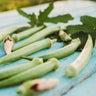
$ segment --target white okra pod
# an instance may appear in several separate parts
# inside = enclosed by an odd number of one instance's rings
[[[74,62],[70,64],[65,67],[65,75],[68,77],[73,77],[77,76],[80,71],[85,67],[89,60],[92,52],[93,46],[93,41],[91,36],[89,33],[88,38],[88,40],[87,40],[85,45],[82,51],[75,61]]]

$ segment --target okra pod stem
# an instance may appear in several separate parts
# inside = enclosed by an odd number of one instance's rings
[[[13,34],[12,37],[14,40],[16,42],[20,40],[24,39],[30,36],[43,28],[45,27],[42,25],[43,26],[31,28],[21,32],[17,34]]]
[[[93,47],[93,43],[91,35],[88,35],[88,40],[87,40],[85,45],[82,51],[75,61],[74,62],[70,64],[65,67],[65,75],[68,77],[73,77],[77,76],[80,71],[85,67],[89,60],[92,52]]]
[[[6,36],[11,34],[15,32],[15,31],[21,27],[23,26],[13,26],[0,30],[0,41],[2,41]]]
[[[24,96],[31,96],[35,95],[35,94],[43,91],[48,90],[54,87],[58,84],[59,80],[54,78],[47,78],[45,79],[38,79],[32,80],[25,82],[18,88],[17,93],[18,94]]]
[[[23,47],[37,41],[47,36],[56,32],[60,30],[60,27],[58,26],[50,26],[46,28],[35,34],[34,34],[21,44],[12,50],[14,51]],[[63,27],[63,29],[64,29],[64,28]]]
[[[25,81],[32,79],[37,78],[44,75],[45,74],[53,70],[55,70],[59,67],[59,63],[57,59],[55,58],[51,58],[51,59],[44,63],[37,66],[26,71],[22,72],[19,74],[13,76],[7,79],[1,81],[0,83],[0,87],[6,87],[10,86],[17,85]]]
[[[67,45],[64,47],[55,51],[49,53],[39,56],[39,58],[43,58],[44,62],[45,61],[51,58],[55,58],[60,59],[65,57],[71,54],[79,47],[81,43],[79,39],[77,38],[78,39],[73,39],[69,45]],[[34,59],[31,57],[22,56],[22,58],[30,60]]]
[[[38,41],[34,43],[24,47],[14,52],[12,52],[12,53],[5,56],[0,59],[0,65],[3,64],[14,61],[20,59],[20,57],[29,55],[40,50],[51,47],[51,46],[54,42],[52,41],[55,41],[50,39],[46,39],[44,40]]]
[[[21,72],[23,72],[36,66],[42,63],[43,63],[43,59],[39,58],[34,58],[33,60],[24,64],[23,64],[13,67],[3,70],[0,71],[0,80],[7,78],[8,78]]]

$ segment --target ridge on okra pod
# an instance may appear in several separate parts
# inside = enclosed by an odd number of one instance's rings
[[[29,55],[38,51],[46,48],[50,48],[52,44],[56,42],[56,38],[55,40],[47,39],[49,38],[39,41],[36,42],[26,46],[16,51],[12,52],[12,53],[5,56],[0,59],[0,65],[3,64],[11,62],[17,60],[21,58],[21,56],[23,56],[27,55],[25,56]]]
[[[64,47],[52,52],[39,56],[37,57],[42,58],[43,58],[44,62],[45,61],[51,58],[55,58],[60,59],[65,57],[71,54],[80,46],[81,42],[79,38],[75,39],[74,39],[69,43],[71,44],[69,44]],[[34,57],[30,57],[22,56],[23,60],[24,59],[32,60],[33,58]]]
[[[43,59],[41,58],[34,58],[33,60],[23,64],[20,64],[20,65],[9,68],[5,69],[0,71],[0,80],[8,78],[17,74],[23,72],[36,66],[42,63],[43,63]]]
[[[65,70],[65,76],[69,77],[73,77],[77,76],[82,69],[86,66],[91,56],[92,51],[93,47],[93,42],[92,38],[90,34],[88,34],[88,38],[84,47],[80,54],[73,63],[72,63],[68,65],[66,65]]]
[[[17,47],[13,49],[13,51],[17,51],[16,50],[28,45],[37,41],[44,38],[45,37],[56,32],[60,30],[60,27],[55,25],[56,26],[51,26],[47,27],[40,31],[36,33],[31,36],[26,40],[18,46]],[[62,30],[66,28],[64,27],[63,27]]]
[[[19,41],[28,37],[40,30],[44,28],[44,25],[41,26],[28,29],[16,34],[13,34],[12,37],[13,38],[15,42]]]
[[[0,84],[0,88],[5,87],[17,85],[22,83],[23,82],[28,80],[37,78],[46,74],[51,71],[58,69],[59,65],[59,61],[55,58],[52,58],[50,59],[46,62],[39,65],[33,68],[32,68],[20,73],[9,78],[1,81]]]

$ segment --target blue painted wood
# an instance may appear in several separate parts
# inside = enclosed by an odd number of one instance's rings
[[[69,78],[65,77],[64,73],[64,69],[66,65],[72,63],[77,57],[80,53],[81,52],[75,52],[71,55],[59,60],[60,62],[60,68],[53,72],[51,72],[41,77],[42,78],[51,77],[58,78],[60,81],[58,85],[54,88],[51,90],[46,91],[39,94],[36,96],[62,96],[62,95],[67,88],[66,86],[71,82],[75,83],[74,84],[84,76],[90,72],[91,72],[96,69],[96,46],[93,50],[93,52],[89,62],[88,63],[88,64],[76,78]],[[96,16],[96,4],[95,2],[79,1],[59,1],[61,2],[56,2],[55,5],[54,9],[50,15],[50,16],[54,16],[59,14],[70,13],[75,17],[75,19],[67,24],[65,24],[59,23],[59,25],[65,26],[69,24],[80,24],[79,19],[80,16],[83,15],[87,15]],[[95,93],[96,84],[95,81],[96,81],[95,78],[96,74],[93,75],[93,76],[86,80],[82,83],[78,85],[69,92],[66,96],[96,96]],[[15,25],[19,25],[26,24],[26,23],[28,20],[19,15],[16,11],[16,10],[12,11],[11,11],[0,13],[0,29],[2,29],[9,26]],[[0,89],[0,96],[17,96],[16,91],[18,87],[19,86],[14,86],[16,87],[4,88]],[[55,50],[59,49],[63,47],[63,43],[56,43],[49,49],[45,49],[35,53],[30,56],[38,56]],[[24,8],[23,10],[29,13],[34,12],[38,15],[39,10],[42,10],[48,5],[46,4],[42,5],[32,7]],[[0,70],[4,69],[21,64],[26,62],[29,60],[25,60],[21,59],[21,60],[16,61],[9,64],[4,65],[0,65]],[[0,47],[0,58],[4,56],[5,54],[5,53],[1,42]],[[23,40],[21,41],[16,43],[15,46],[15,47],[17,46],[25,40]],[[48,26],[53,24],[46,24]],[[88,90],[92,90],[91,92]],[[79,91],[76,90],[78,89]],[[81,94],[78,94],[79,93]]]

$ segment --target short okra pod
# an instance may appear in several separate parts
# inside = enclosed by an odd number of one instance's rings
[[[1,81],[0,83],[0,87],[6,87],[20,84],[23,82],[28,80],[37,78],[44,75],[49,72],[55,70],[59,67],[59,62],[56,58],[52,58],[46,62],[39,65],[26,71],[22,72],[19,74],[13,76],[7,79]]]
[[[13,34],[12,37],[14,40],[16,42],[20,40],[24,39],[30,36],[43,28],[45,27],[42,25],[43,26],[31,28],[21,32],[17,34]]]
[[[52,44],[56,42],[56,40],[46,39],[44,40],[38,41],[29,45],[22,48],[16,51],[12,52],[12,53],[5,56],[0,59],[0,65],[3,64],[14,61],[19,59],[23,56],[26,56],[36,52],[43,49],[51,47]]]
[[[17,93],[18,94],[24,96],[32,96],[38,93],[43,91],[48,90],[54,87],[58,84],[59,80],[54,78],[48,78],[44,79],[38,79],[32,80],[25,82],[18,88]]]
[[[24,64],[23,64],[13,67],[3,70],[0,71],[0,80],[11,77],[12,76],[25,71],[34,67],[42,63],[43,63],[43,59],[39,58],[34,58],[33,60]]]
[[[81,43],[79,39],[77,38],[78,39],[73,39],[69,45],[67,45],[64,47],[55,51],[49,53],[39,56],[39,58],[43,58],[44,62],[45,61],[51,58],[55,58],[60,59],[65,57],[71,54],[79,47]],[[23,56],[22,58],[26,59],[31,60],[34,58],[30,57]]]
[[[71,41],[72,39],[69,35],[62,30],[60,30],[59,35],[62,41],[67,42]]]
[[[26,40],[21,44],[12,50],[14,51],[23,47],[37,41],[47,36],[56,32],[60,30],[60,27],[58,26],[51,26],[47,27],[44,29],[40,31],[35,34],[34,34]],[[64,27],[63,29],[65,29]]]
[[[65,75],[68,77],[73,77],[77,76],[80,71],[85,67],[89,60],[92,52],[93,46],[93,41],[91,35],[88,35],[88,40],[87,40],[85,45],[82,51],[75,61],[74,62],[70,64],[65,67]]]
[[[9,36],[8,36],[4,39],[3,43],[5,52],[7,53],[5,54],[10,54],[14,45],[13,39]]]
[[[22,27],[23,26],[13,26],[0,30],[0,41],[1,41],[8,35],[9,35],[13,33],[18,29]]]

